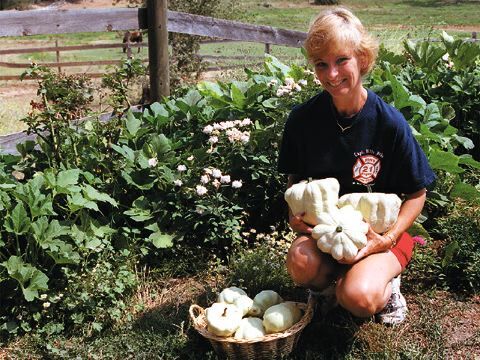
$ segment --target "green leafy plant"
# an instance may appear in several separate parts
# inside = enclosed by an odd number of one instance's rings
[[[456,203],[454,211],[446,217],[438,219],[438,231],[446,238],[446,245],[441,253],[442,257],[441,265],[446,278],[447,285],[452,289],[465,291],[476,294],[480,292],[480,246],[478,241],[480,234],[480,224],[479,220],[480,210],[478,206],[459,201]]]

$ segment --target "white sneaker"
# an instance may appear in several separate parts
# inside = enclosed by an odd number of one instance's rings
[[[381,323],[389,325],[397,325],[403,322],[405,319],[408,311],[406,301],[404,297],[400,291],[400,275],[392,279],[391,284],[392,288],[392,292],[387,304],[383,310],[376,315]]]

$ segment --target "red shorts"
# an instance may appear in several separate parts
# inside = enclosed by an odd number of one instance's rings
[[[398,239],[396,245],[390,250],[397,258],[399,262],[402,267],[402,272],[406,268],[412,257],[414,243],[413,239],[408,233],[404,232]]]

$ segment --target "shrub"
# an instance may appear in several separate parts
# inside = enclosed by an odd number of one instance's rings
[[[446,216],[438,219],[438,231],[445,237],[446,245],[441,251],[443,271],[445,275],[445,281],[450,288],[459,291],[464,291],[476,293],[480,293],[480,241],[480,207],[476,204],[469,204],[459,200],[455,205],[454,211]]]

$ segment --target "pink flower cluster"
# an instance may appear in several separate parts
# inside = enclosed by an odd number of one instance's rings
[[[253,123],[249,118],[246,118],[242,120],[224,121],[219,123],[215,123],[204,127],[203,132],[204,133],[210,136],[208,142],[212,146],[219,142],[219,136],[225,135],[230,143],[234,143],[236,142],[245,144],[249,142],[250,136],[250,131],[242,129],[249,126]],[[212,148],[208,151],[211,152]]]
[[[421,246],[425,246],[426,244],[426,240],[421,236],[415,236],[411,239],[413,239],[414,243],[416,243]]]

